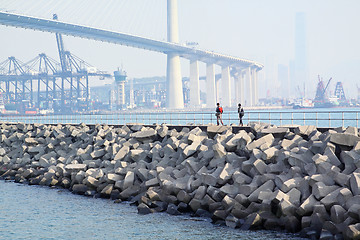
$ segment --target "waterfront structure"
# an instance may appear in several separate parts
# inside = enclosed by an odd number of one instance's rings
[[[223,105],[225,107],[231,107],[231,93],[230,78],[236,76],[243,76],[242,72],[245,72],[246,85],[237,95],[235,101],[239,102],[245,93],[248,93],[248,106],[254,105],[258,102],[257,85],[257,73],[264,67],[259,63],[253,61],[205,50],[195,48],[182,45],[178,43],[177,0],[168,0],[168,42],[160,41],[133,35],[116,32],[74,24],[65,23],[58,21],[32,17],[0,11],[0,24],[57,33],[118,44],[140,48],[167,54],[167,107],[173,109],[181,109],[184,105],[183,101],[180,65],[180,57],[185,58],[190,60],[191,70],[191,85],[196,87],[190,93],[190,98],[195,107],[199,105],[198,96],[200,91],[196,89],[198,82],[198,70],[195,63],[201,61],[207,64],[206,70],[207,100],[206,107],[213,107],[217,100],[215,89],[215,65],[220,65],[222,69],[222,82],[224,87],[222,96],[226,96]],[[242,81],[237,77],[235,80],[237,86],[244,86],[238,81]]]

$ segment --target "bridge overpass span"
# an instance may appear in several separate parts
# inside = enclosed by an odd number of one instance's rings
[[[222,81],[225,81],[226,90],[224,88],[226,99],[223,100],[223,105],[227,107],[231,107],[230,75],[235,77],[236,100],[243,103],[245,102],[245,92],[247,93],[246,100],[248,105],[256,105],[257,101],[257,72],[263,68],[263,65],[254,61],[228,55],[186,46],[176,43],[156,40],[144,37],[81,25],[47,19],[0,11],[0,24],[2,25],[36,30],[45,32],[60,33],[65,35],[128,46],[168,54],[175,54],[183,58],[190,60],[190,89],[194,89],[190,93],[190,103],[192,107],[200,105],[199,78],[199,71],[198,66],[199,62],[206,62],[207,107],[214,107],[216,102],[215,75],[214,66],[219,64],[222,68]],[[183,106],[168,106],[171,108],[180,108]]]

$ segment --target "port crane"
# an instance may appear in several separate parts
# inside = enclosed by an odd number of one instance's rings
[[[315,99],[314,98],[314,103],[315,107],[322,107],[328,104],[329,102],[329,100],[327,96],[326,91],[327,90],[330,83],[332,79],[332,78],[329,79],[325,87],[324,88],[324,83],[322,79],[319,75],[318,77],[318,82]]]
[[[25,63],[12,56],[0,63],[0,91],[3,98],[3,102],[7,110],[13,110],[21,113],[34,112],[43,109],[53,109],[57,112],[62,113],[88,110],[90,105],[90,100],[89,77],[97,76],[101,79],[112,78],[112,75],[106,72],[98,70],[85,61],[65,50],[63,38],[61,34],[56,33],[56,39],[58,48],[60,63],[49,57],[44,52],[40,54],[33,59]],[[57,19],[57,15],[55,13],[52,18]]]

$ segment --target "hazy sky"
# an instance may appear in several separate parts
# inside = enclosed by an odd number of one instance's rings
[[[266,72],[266,59],[274,59],[276,63],[288,65],[290,60],[294,58],[294,48],[295,16],[296,12],[304,12],[306,16],[308,65],[309,69],[309,78],[314,81],[313,86],[309,86],[310,90],[315,91],[318,73],[326,80],[333,76],[333,86],[338,81],[342,81],[347,95],[357,96],[356,83],[360,86],[360,0],[178,0],[179,13],[180,41],[198,42],[200,48],[258,61],[265,65],[263,72]],[[48,18],[52,18],[52,13],[57,13],[60,19],[64,21],[129,33],[162,40],[166,40],[166,0],[108,0],[104,1],[94,0],[0,0],[0,10]],[[129,77],[164,76],[166,71],[166,56],[158,53],[89,40],[64,36],[65,47],[77,56],[102,70],[113,71],[121,65],[127,72]],[[42,52],[58,60],[57,48],[54,34],[0,26],[0,62],[13,55],[25,63]],[[260,84],[260,97],[265,95],[266,90],[272,86],[278,86],[273,79],[267,79],[268,83]],[[189,64],[187,60],[182,60],[182,76],[188,76]],[[205,75],[204,64],[200,64],[201,75]],[[271,89],[273,94],[280,90]],[[291,83],[294,90],[297,83]]]

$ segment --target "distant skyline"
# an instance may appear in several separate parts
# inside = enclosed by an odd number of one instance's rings
[[[272,58],[276,59],[277,63],[289,67],[290,61],[295,59],[295,17],[297,12],[303,12],[306,16],[306,35],[309,82],[313,82],[312,86],[308,86],[310,96],[314,96],[318,74],[326,80],[333,76],[333,90],[337,81],[342,81],[347,96],[357,97],[356,84],[360,85],[360,17],[358,13],[360,0],[316,0],[256,0],[252,1],[238,0],[179,0],[179,33],[180,43],[197,42],[201,48],[261,62],[265,65],[262,75],[267,67],[266,60]],[[0,0],[0,10],[47,18],[52,18],[52,13],[58,13],[59,20],[134,34],[162,40],[166,40],[166,0],[109,0],[105,1],[83,0]],[[112,72],[122,65],[130,77],[164,76],[166,72],[166,55],[112,44],[64,36],[66,49],[100,69]],[[14,56],[25,62],[43,52],[53,58],[58,59],[56,43],[54,34],[14,28],[0,25],[0,63],[10,56]],[[189,62],[182,59],[182,73],[185,78],[189,75]],[[267,89],[260,88],[259,97],[265,97]],[[205,65],[200,63],[200,75],[205,75]],[[298,83],[290,83],[290,92],[294,92]],[[268,89],[273,84],[262,82]],[[215,71],[220,73],[220,66]],[[98,85],[104,83],[99,81]]]

